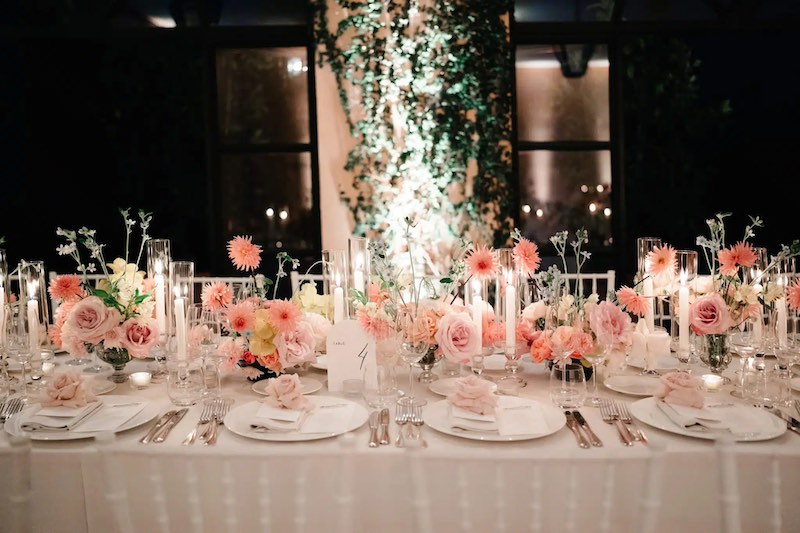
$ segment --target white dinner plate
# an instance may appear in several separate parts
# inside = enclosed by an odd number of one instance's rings
[[[460,379],[460,377],[452,377],[448,378],[441,378],[434,381],[429,384],[429,389],[435,393],[443,396],[447,396],[455,391],[456,380]],[[497,385],[492,382],[493,392],[497,391]]]
[[[117,384],[105,378],[91,379],[92,388],[92,392],[96,395],[102,395],[112,391],[116,388]]]
[[[327,371],[327,356],[324,354],[319,354],[317,357],[315,362],[310,365],[311,367]]]
[[[614,375],[604,381],[604,385],[611,390],[625,394],[637,396],[652,396],[661,390],[662,386],[661,380],[657,377],[633,375]]]
[[[54,441],[73,440],[91,438],[95,437],[98,433],[85,432],[53,431],[42,430],[32,431],[25,431],[21,429],[21,422],[29,415],[35,413],[40,407],[39,403],[35,403],[25,409],[17,415],[12,417],[5,422],[5,429],[7,433],[18,436],[27,435],[31,440]],[[159,403],[147,401],[141,411],[113,431],[117,433],[138,427],[149,422],[157,417],[160,412]],[[143,401],[140,397],[125,395],[107,395],[98,400],[112,404],[119,404]]]
[[[665,431],[677,434],[701,439],[714,440],[718,433],[714,431],[704,431],[690,430],[677,425],[668,418],[656,404],[656,398],[650,397],[638,400],[630,404],[629,410],[633,417],[646,424]],[[753,406],[741,404],[736,404],[725,408],[746,410],[764,422],[764,428],[751,433],[741,434],[732,434],[735,441],[759,441],[772,439],[780,436],[788,430],[786,422],[764,410]]]
[[[299,379],[303,388],[303,394],[310,394],[319,390],[322,388],[322,383],[315,379],[302,376]],[[254,383],[251,387],[253,391],[259,394],[265,395],[267,394],[266,389],[271,379],[277,379],[275,378],[268,379],[265,379]]]
[[[679,362],[674,356],[665,357],[660,358],[657,362],[655,370],[670,370],[677,369],[679,365]],[[632,354],[627,357],[626,362],[628,366],[636,368],[644,369],[645,365],[645,360],[643,355],[639,354]]]
[[[255,414],[262,403],[259,401],[252,401],[231,409],[224,419],[224,426],[232,432],[241,436],[257,440],[287,442],[316,440],[332,437],[358,429],[367,422],[369,414],[365,407],[355,402],[343,398],[327,396],[309,396],[308,399],[317,405],[348,403],[353,405],[352,417],[342,431],[323,433],[301,433],[297,431],[285,432],[255,431],[249,426],[255,419]]]
[[[491,432],[478,432],[451,428],[448,411],[448,403],[446,399],[431,403],[423,407],[422,414],[424,422],[433,429],[446,434],[463,438],[475,440],[499,442],[529,440],[543,437],[553,434],[566,425],[566,418],[561,409],[556,408],[555,406],[532,399],[520,397],[516,399],[522,404],[527,403],[538,405],[541,409],[547,425],[548,431],[540,434],[501,435]]]

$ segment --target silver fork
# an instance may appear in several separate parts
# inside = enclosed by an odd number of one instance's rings
[[[193,430],[188,434],[182,443],[182,445],[189,445],[194,443],[198,435],[199,430],[211,421],[211,417],[215,400],[210,402],[205,403],[197,424]]]
[[[232,401],[231,399],[215,399],[215,407],[210,424],[211,424],[210,434],[208,436],[205,440],[204,444],[209,445],[214,445],[216,442],[218,434],[218,427],[223,424],[223,420],[230,408]]]
[[[609,424],[615,424],[621,440],[626,446],[631,446],[635,443],[627,429],[621,421],[618,416],[611,408],[607,400],[601,403],[600,408],[601,414],[603,421]]]
[[[19,397],[15,397],[7,401],[1,414],[0,415],[0,422],[5,422],[9,418],[22,410],[25,404],[23,400]]]
[[[412,425],[416,430],[414,437],[416,441],[418,440],[422,448],[427,448],[427,443],[425,439],[422,435],[421,429],[424,423],[421,413],[421,406],[417,405],[414,405],[411,412],[410,421]]]
[[[635,440],[643,442],[644,444],[648,444],[647,438],[643,431],[635,424],[629,412],[627,405],[623,402],[612,401],[613,405],[615,408],[616,412],[620,418],[630,429]]]
[[[395,447],[404,447],[404,427],[408,420],[407,407],[403,405],[396,405],[395,412],[395,423],[399,426],[398,435],[395,441]]]

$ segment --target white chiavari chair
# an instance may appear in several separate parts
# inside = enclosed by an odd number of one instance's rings
[[[616,290],[615,270],[608,270],[605,272],[598,272],[594,273],[590,272],[578,274],[574,273],[570,273],[564,274],[564,277],[570,285],[570,289],[573,294],[577,293],[579,279],[580,277],[580,286],[584,296],[588,296],[594,293],[598,294],[600,300],[605,299],[608,293]]]
[[[317,292],[321,294],[323,290],[323,282],[324,276],[321,274],[301,273],[294,270],[290,272],[290,278],[292,294],[296,293],[302,283],[309,282],[315,283],[317,290]]]

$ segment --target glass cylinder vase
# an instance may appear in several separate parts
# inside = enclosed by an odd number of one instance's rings
[[[48,304],[47,285],[45,281],[45,270],[43,261],[30,261],[22,260],[19,264],[20,301],[25,302],[24,307],[20,309],[20,313],[25,313],[30,325],[29,330],[29,347],[31,353],[38,353],[42,346],[49,346],[48,329],[50,322]]]
[[[707,334],[702,336],[702,345],[700,355],[701,360],[714,374],[721,375],[723,371],[727,369],[732,357],[731,352],[730,333],[726,332],[719,334]],[[729,382],[729,379],[725,378],[725,382]]]
[[[348,318],[349,314],[348,297],[348,264],[346,251],[339,249],[322,250],[323,281],[324,291],[331,299],[333,303],[333,316],[329,317],[334,324]]]

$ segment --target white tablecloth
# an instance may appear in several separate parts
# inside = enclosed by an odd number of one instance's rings
[[[581,531],[639,532],[643,517],[640,513],[646,469],[652,449],[639,443],[632,447],[622,446],[614,427],[604,423],[597,408],[584,407],[580,409],[605,446],[580,450],[568,428],[543,438],[515,442],[485,443],[442,434],[425,427],[428,449],[368,448],[368,426],[339,437],[309,442],[283,443],[256,441],[222,429],[216,446],[181,446],[181,441],[196,423],[202,406],[195,404],[163,444],[142,445],[137,442],[151,424],[120,433],[110,448],[127,488],[126,507],[138,531]],[[32,442],[32,532],[118,532],[103,477],[97,443],[90,439],[66,442]],[[657,514],[659,531],[719,531],[720,517],[717,458],[713,442],[677,435],[642,425],[652,444],[665,450],[660,506],[647,512]],[[794,502],[800,491],[800,435],[789,432],[770,441],[735,444],[743,531],[800,531],[800,511]],[[545,368],[526,363],[523,371],[530,382],[521,395],[548,402]],[[171,407],[164,383],[136,392],[125,385],[119,385],[113,394],[132,394],[157,402],[162,413]],[[236,398],[236,406],[259,398],[249,382],[226,378],[225,393]],[[0,472],[9,472],[9,446],[5,432],[0,439]],[[414,390],[431,403],[442,398],[418,384]],[[325,382],[325,371],[311,368],[303,374]],[[601,388],[601,393],[627,402],[637,399]],[[8,516],[7,486],[3,487],[1,516]],[[139,369],[145,362],[132,362],[130,370]],[[403,389],[406,374],[397,375]],[[391,423],[392,438],[398,427]]]

